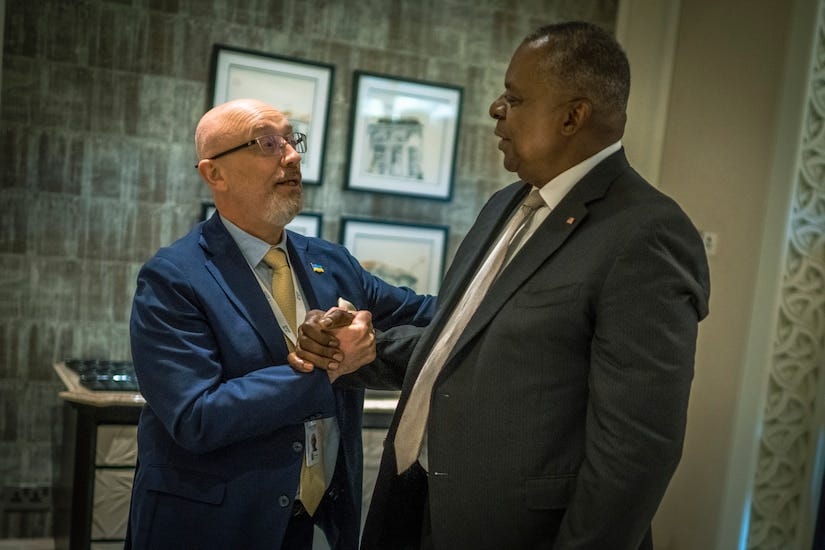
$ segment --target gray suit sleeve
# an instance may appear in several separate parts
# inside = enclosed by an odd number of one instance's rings
[[[377,358],[372,364],[368,365],[349,375],[343,376],[339,379],[340,383],[350,386],[365,387],[372,389],[387,390],[400,390],[402,385],[410,357],[419,340],[424,328],[410,325],[401,325],[382,332],[376,330],[376,346]]]
[[[652,215],[637,229],[613,264],[596,304],[595,333],[592,339],[586,424],[585,453],[571,501],[564,517],[554,549],[636,549],[644,536],[680,459],[685,431],[688,400],[693,371],[698,322],[708,313],[709,281],[706,259],[699,236],[685,216],[673,216],[672,210],[656,218]]]

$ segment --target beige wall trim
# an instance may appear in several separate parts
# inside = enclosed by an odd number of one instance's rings
[[[755,299],[731,449],[717,550],[745,549],[811,548],[815,505],[819,500],[817,481],[821,482],[821,470],[814,467],[823,432],[823,379],[825,375],[825,302],[821,293],[825,285],[825,261],[822,240],[825,235],[825,180],[820,171],[825,158],[825,102],[816,96],[816,83],[825,51],[823,1],[796,0],[787,53],[771,179],[772,187],[764,229]]]
[[[620,0],[617,15],[616,36],[628,55],[631,67],[631,92],[628,104],[628,122],[623,141],[628,157],[636,170],[642,174],[649,182],[658,187],[665,130],[680,9],[680,0],[663,2],[659,0]]]

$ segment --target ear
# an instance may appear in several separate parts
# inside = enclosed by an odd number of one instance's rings
[[[584,126],[591,116],[593,111],[592,103],[586,98],[573,100],[568,106],[565,118],[563,121],[562,132],[563,135],[571,136],[578,132]]]
[[[210,188],[214,191],[221,191],[226,190],[226,182],[221,169],[216,163],[208,159],[203,159],[198,164],[198,172]]]

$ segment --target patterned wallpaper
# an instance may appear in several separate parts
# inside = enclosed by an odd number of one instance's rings
[[[449,225],[448,260],[488,196],[514,178],[503,170],[487,108],[503,87],[503,75],[516,43],[540,23],[582,18],[614,29],[618,0],[520,0],[514,10],[511,0],[377,0],[304,2],[293,0],[6,0],[0,125],[0,343],[0,488],[49,487],[58,474],[62,423],[61,385],[51,364],[67,357],[129,358],[128,319],[137,269],[156,249],[182,235],[200,218],[200,204],[209,193],[194,171],[193,129],[207,104],[209,60],[213,44],[217,43],[335,65],[323,184],[306,188],[306,209],[324,214],[323,237],[336,241],[342,216]],[[464,87],[453,199],[448,203],[343,190],[353,71],[361,70]],[[0,522],[0,536],[38,536],[37,530],[9,533],[9,523]]]

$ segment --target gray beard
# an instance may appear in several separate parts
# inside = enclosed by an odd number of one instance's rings
[[[268,214],[269,221],[274,225],[282,227],[286,225],[293,220],[296,215],[303,209],[303,195],[301,192],[297,197],[286,200],[274,200],[272,207]]]

